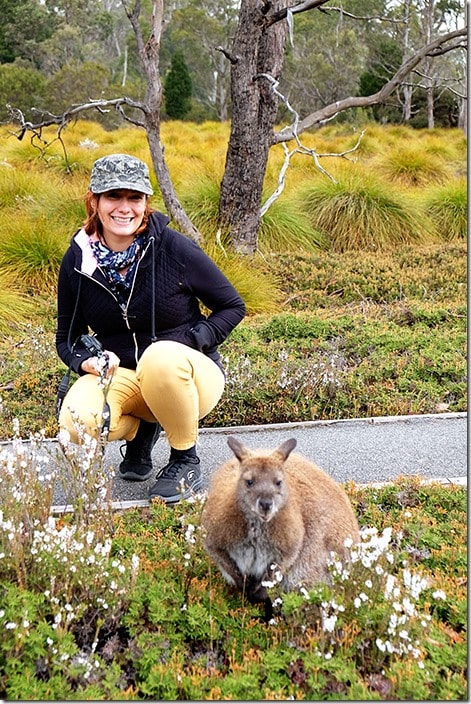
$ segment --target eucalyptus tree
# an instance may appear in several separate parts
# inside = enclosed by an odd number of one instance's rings
[[[0,26],[0,64],[12,63],[17,59],[25,59],[34,63],[34,57],[37,47],[53,33],[54,29],[46,8],[35,0],[0,0],[0,15],[2,19]]]
[[[430,42],[437,33],[452,30],[462,25],[462,18],[466,10],[465,3],[458,0],[404,0],[403,7],[403,22],[398,25],[404,60],[408,58],[419,46]],[[439,62],[435,61],[432,56],[426,56],[422,63],[413,73],[411,80],[404,82],[404,120],[409,120],[412,113],[412,100],[413,92],[419,88],[425,92],[427,108],[427,124],[429,128],[433,128],[435,124],[434,111],[434,102],[437,95],[444,91],[452,91],[464,99],[466,83],[466,60],[462,57],[451,56]]]
[[[288,101],[295,106],[298,113],[305,115],[358,90],[358,82],[368,56],[370,38],[362,36],[361,25],[343,21],[342,17],[316,12],[301,14],[294,23],[291,41],[287,45],[284,69],[280,79],[280,90]],[[285,111],[279,116],[285,119],[290,116]]]

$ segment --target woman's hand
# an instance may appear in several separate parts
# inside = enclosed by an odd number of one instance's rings
[[[118,368],[120,361],[119,357],[113,352],[105,350],[100,357],[96,356],[87,359],[81,364],[81,368],[84,372],[100,376],[107,364],[106,377],[108,377],[113,374],[116,369]]]

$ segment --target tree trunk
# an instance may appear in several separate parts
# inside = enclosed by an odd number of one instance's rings
[[[164,156],[164,150],[161,143],[161,116],[162,88],[159,65],[160,51],[160,45],[163,17],[163,0],[155,0],[153,4],[152,27],[149,39],[144,43],[139,23],[139,6],[135,6],[132,10],[125,8],[135,33],[141,59],[146,73],[147,83],[145,102],[145,122],[146,134],[154,169],[166,209],[181,231],[183,233],[197,242],[201,242],[201,235],[182,207],[175,191]]]
[[[412,116],[412,102],[413,88],[409,85],[405,85],[403,89],[404,102],[403,107],[403,120],[406,124],[409,122]]]
[[[288,27],[285,20],[268,27],[266,15],[263,11],[264,5],[257,0],[242,0],[237,31],[233,45],[233,54],[228,55],[231,65],[232,122],[224,175],[221,185],[219,211],[219,222],[222,232],[229,235],[230,242],[236,251],[246,254],[253,254],[257,248],[262,192],[269,150],[273,143],[273,129],[277,115],[278,99],[273,91],[271,82],[260,74],[268,74],[277,81],[280,77],[284,56],[284,49]],[[284,3],[280,0],[274,0],[270,6],[270,11],[277,11]]]
[[[429,86],[426,91],[427,95],[427,125],[429,129],[433,129],[435,127],[434,114],[434,95],[433,86]]]
[[[464,133],[467,137],[467,99],[462,97],[458,121],[458,126]]]

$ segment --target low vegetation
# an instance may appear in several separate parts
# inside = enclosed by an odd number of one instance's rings
[[[105,153],[125,150],[149,160],[143,134],[134,128],[107,133],[97,125],[79,123],[68,132],[69,165],[58,147],[39,162],[36,146],[2,135],[4,161],[0,163],[0,208],[5,226],[0,236],[0,440],[9,440],[0,449],[0,697],[10,700],[465,700],[467,696],[466,490],[460,486],[421,483],[417,477],[402,477],[387,486],[345,485],[362,528],[362,540],[349,569],[332,560],[332,584],[282,594],[276,581],[268,586],[275,610],[272,622],[264,623],[261,609],[228,588],[202,548],[200,517],[203,496],[170,509],[159,503],[122,512],[113,511],[109,498],[114,469],[103,466],[101,448],[85,436],[80,445],[62,452],[56,442],[55,392],[65,370],[54,349],[55,275],[60,257],[83,217],[82,197],[93,160]],[[216,243],[216,201],[223,157],[224,126],[186,126],[182,137],[177,124],[164,123],[164,137],[172,146],[167,158],[186,206],[205,234],[205,248],[223,268],[247,301],[248,315],[221,348],[227,371],[227,388],[221,403],[203,422],[205,427],[467,410],[466,347],[466,233],[465,148],[463,136],[455,130],[415,132],[429,160],[402,148],[411,131],[368,126],[354,162],[323,158],[322,163],[337,183],[316,172],[306,159],[294,158],[283,195],[263,218],[259,254],[252,260],[239,259]],[[320,152],[345,151],[357,141],[349,128],[331,125],[308,137]],[[52,512],[53,486],[65,481],[72,498],[71,513]],[[282,156],[273,152],[266,181],[267,198],[275,189]],[[390,160],[381,158],[387,143]]]
[[[100,464],[100,449],[86,438],[81,446],[61,458],[51,471],[51,449],[38,437],[26,447],[19,438],[19,428],[11,450],[1,452],[0,573],[0,631],[0,695],[7,700],[352,700],[466,700],[466,639],[467,605],[466,576],[466,489],[451,485],[421,484],[416,477],[401,478],[386,487],[346,485],[361,526],[361,544],[351,550],[352,565],[347,567],[334,558],[331,565],[332,583],[307,590],[301,585],[288,594],[281,592],[276,580],[266,585],[274,606],[274,618],[265,623],[262,606],[252,605],[226,585],[202,547],[200,519],[203,497],[169,508],[157,501],[148,508],[113,513],[105,498],[112,475]],[[73,514],[50,516],[53,483],[66,482],[76,495]]]

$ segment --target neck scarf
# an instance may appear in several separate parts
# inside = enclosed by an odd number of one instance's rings
[[[146,239],[146,234],[142,233],[137,235],[129,247],[123,251],[113,251],[100,241],[90,242],[95,257],[107,280],[112,290],[117,297],[120,305],[122,306],[126,304],[128,299],[137,265]],[[125,274],[121,274],[120,269],[128,268]]]

